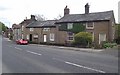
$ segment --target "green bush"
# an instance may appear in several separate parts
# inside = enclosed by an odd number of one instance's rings
[[[118,43],[115,43],[103,42],[102,44],[103,48],[112,48],[118,45],[116,44]]]
[[[80,32],[76,34],[74,38],[74,42],[73,42],[75,45],[84,46],[84,47],[87,46],[92,43],[92,34],[87,32]]]

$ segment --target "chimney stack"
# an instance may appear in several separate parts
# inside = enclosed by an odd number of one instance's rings
[[[85,6],[85,14],[89,14],[89,5],[88,2]]]
[[[68,7],[66,6],[64,9],[64,16],[70,13],[70,11]]]
[[[31,20],[35,20],[35,15],[31,15]]]

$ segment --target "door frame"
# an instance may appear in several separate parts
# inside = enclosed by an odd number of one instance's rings
[[[32,34],[30,34],[29,37],[29,41],[32,41]]]
[[[43,42],[47,42],[47,35],[45,34],[43,34]]]

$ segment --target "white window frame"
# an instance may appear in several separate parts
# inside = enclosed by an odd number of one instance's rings
[[[30,31],[34,31],[34,28],[30,28]]]
[[[55,41],[55,34],[54,33],[50,33],[50,41]]]
[[[88,24],[90,22],[86,23],[86,29],[94,29],[94,25],[95,25],[93,21],[92,23],[93,27],[89,27]]]
[[[28,33],[26,37],[27,39],[28,41],[29,39],[29,35]]]
[[[106,39],[106,33],[99,33],[99,44],[101,44],[101,41],[102,43],[100,36],[101,38],[101,34],[105,34],[105,37],[103,41],[106,41],[107,37]]]
[[[22,33],[22,35],[22,40],[24,37]]]
[[[67,29],[72,29],[73,27],[73,23],[67,23]]]
[[[38,38],[38,34],[34,34],[33,38],[34,36],[34,38]]]
[[[50,31],[50,28],[43,28],[43,31]]]
[[[69,35],[69,32],[67,32],[68,37],[67,35],[68,41],[73,41],[74,40],[74,33],[72,33],[73,35]],[[73,39],[71,40],[68,38],[72,37]]]
[[[24,30],[24,26],[22,24],[22,32]]]
[[[114,22],[112,22],[112,28],[114,26]]]

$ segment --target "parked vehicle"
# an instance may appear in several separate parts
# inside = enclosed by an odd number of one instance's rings
[[[28,43],[28,41],[24,39],[23,39],[16,40],[16,43],[22,45],[27,45]]]

